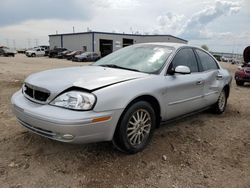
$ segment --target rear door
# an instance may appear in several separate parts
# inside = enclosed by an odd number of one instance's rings
[[[221,88],[223,87],[223,83],[224,82],[220,81],[224,79],[221,73],[221,71],[216,61],[207,53],[199,49],[195,49],[196,54],[199,62],[201,64],[205,82],[204,83],[204,98],[207,105],[207,106],[210,105],[214,104],[218,99],[220,92]]]
[[[198,64],[197,59],[192,48],[188,47],[185,47],[178,52],[173,59],[168,69],[173,69],[180,65],[184,65],[189,67],[191,71],[191,74],[177,74],[171,75],[167,74],[165,78],[166,78],[166,99],[165,97],[167,108],[167,120],[178,116],[183,115],[202,108],[205,106],[203,97],[204,95],[203,90],[204,92],[204,80],[202,72],[200,72],[200,68]]]

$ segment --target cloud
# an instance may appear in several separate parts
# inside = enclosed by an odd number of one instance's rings
[[[136,7],[139,6],[140,2],[139,4],[138,0],[114,0],[116,1],[112,0],[93,0],[93,2],[97,7],[102,8],[120,9],[131,9]]]
[[[206,26],[210,23],[222,16],[230,15],[235,14],[239,12],[241,8],[241,4],[239,2],[225,1],[219,1],[217,0],[214,5],[210,6],[207,6],[202,10],[192,15],[191,18],[185,20],[185,18],[183,15],[179,15],[171,13],[166,13],[157,17],[157,26],[155,30],[152,32],[167,33],[172,33],[181,37],[185,38],[189,40],[194,39],[205,39],[216,35],[218,34],[207,31]]]
[[[179,29],[182,27],[184,19],[184,15],[180,15],[174,14],[170,12],[166,13],[157,17],[157,22],[159,26],[156,30],[155,33],[158,30],[165,33],[165,32],[179,34]]]
[[[195,38],[199,37],[203,38],[207,36],[201,34],[206,33],[205,28],[208,24],[212,22],[216,19],[224,15],[229,15],[233,14],[238,13],[241,8],[240,4],[239,2],[223,1],[216,1],[215,5],[213,6],[207,7],[203,10],[194,14],[190,19],[186,21],[186,23],[181,30],[181,34],[180,36],[187,38]]]
[[[44,0],[40,1],[30,0],[24,0],[20,1],[12,0],[1,0],[0,13],[0,26],[12,25],[28,20],[33,19],[52,19],[75,20],[85,20],[90,19],[91,15],[91,9],[90,11],[91,4],[91,0],[85,0],[85,4],[79,0]]]

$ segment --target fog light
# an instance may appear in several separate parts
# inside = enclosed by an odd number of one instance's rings
[[[66,134],[62,135],[62,138],[67,140],[71,140],[75,137],[73,135],[69,134]]]

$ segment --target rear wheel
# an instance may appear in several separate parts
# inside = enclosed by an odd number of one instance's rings
[[[31,54],[31,57],[36,57],[36,54],[32,53],[34,54]]]
[[[155,111],[149,103],[144,101],[140,101],[133,104],[129,107],[121,118],[120,120],[114,136],[113,142],[116,147],[124,152],[129,153],[131,154],[136,153],[144,149],[152,138],[153,133],[156,123]]]
[[[214,113],[220,114],[224,112],[226,108],[227,102],[227,97],[225,89],[223,89],[219,96],[218,100],[217,101],[214,105],[212,109]]]

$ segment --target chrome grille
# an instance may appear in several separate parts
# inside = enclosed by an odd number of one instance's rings
[[[23,91],[26,97],[33,100],[40,102],[46,102],[48,98],[50,95],[50,93],[48,92],[42,91],[36,88],[26,84],[23,87]]]

